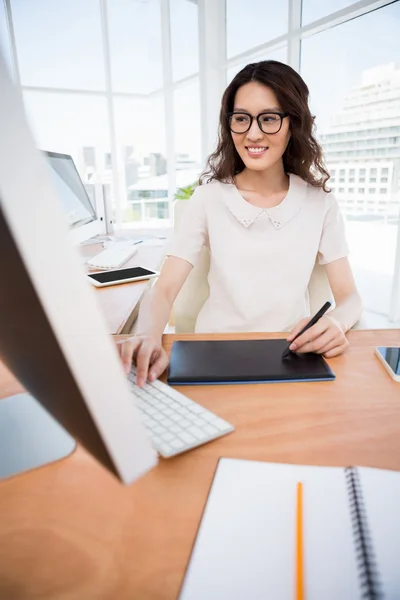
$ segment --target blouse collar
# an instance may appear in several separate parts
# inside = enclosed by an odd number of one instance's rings
[[[275,229],[280,229],[295,217],[301,211],[306,195],[307,187],[307,183],[298,176],[293,174],[289,174],[289,189],[286,196],[279,205],[271,208],[260,208],[246,201],[234,184],[223,184],[223,193],[221,196],[224,203],[236,219],[246,228],[253,224],[261,214],[266,213]]]

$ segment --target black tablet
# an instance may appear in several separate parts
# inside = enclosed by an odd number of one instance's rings
[[[333,380],[335,376],[329,366],[321,355],[311,353],[298,355],[294,354],[287,358],[282,359],[283,352],[288,345],[285,339],[261,340],[197,341],[178,341],[173,344],[169,369],[168,382],[172,385],[213,384],[224,383],[250,383]]]

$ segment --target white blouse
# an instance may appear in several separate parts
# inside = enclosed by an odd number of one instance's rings
[[[326,264],[348,255],[343,222],[336,199],[332,193],[327,193],[304,182],[300,177],[291,174],[288,193],[280,204],[268,209],[256,207],[245,200],[234,184],[214,182],[197,187],[186,208],[167,254],[181,258],[195,265],[203,246],[207,246],[210,251],[210,269],[208,277],[210,295],[201,310],[196,323],[196,332],[288,331],[302,318],[310,315],[309,309],[308,286],[317,257],[320,264]]]

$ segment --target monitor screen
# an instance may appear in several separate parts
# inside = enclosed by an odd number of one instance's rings
[[[96,214],[71,156],[48,151],[44,152],[50,165],[51,176],[68,219],[69,224],[71,228],[79,227],[95,220]]]

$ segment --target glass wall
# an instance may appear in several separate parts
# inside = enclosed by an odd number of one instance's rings
[[[375,314],[386,315],[395,297],[393,288],[399,208],[400,164],[400,82],[398,33],[400,18],[400,2],[333,0],[282,0],[218,0],[214,3],[191,0],[94,0],[58,2],[51,0],[0,0],[0,46],[10,67],[16,64],[15,79],[20,86],[39,147],[73,154],[84,182],[97,180],[107,186],[119,219],[117,226],[170,226],[172,222],[172,203],[175,187],[191,185],[202,171],[212,133],[204,124],[215,120],[216,89],[221,90],[246,63],[266,59],[280,60],[300,71],[309,87],[319,136],[332,177],[330,182],[346,220],[353,268],[367,308]],[[11,43],[9,25],[15,29],[15,52]]]
[[[16,41],[19,70],[22,85],[43,87],[94,90],[105,90],[105,80],[103,64],[101,28],[98,0],[68,0],[68,2],[55,2],[51,0],[35,0],[28,3],[24,0],[11,0],[12,16]]]
[[[398,43],[400,16],[400,3],[395,3],[307,38],[302,43],[301,73],[310,88],[311,104],[327,164],[332,176],[329,183],[338,200],[345,218],[353,268],[358,286],[367,310],[379,315],[387,315],[392,292],[400,208],[400,47]],[[371,31],[375,33],[371,44]]]
[[[229,58],[258,46],[287,33],[288,23],[288,0],[281,0],[279,3],[274,0],[248,0],[244,3],[243,0],[226,0],[226,15],[227,29],[226,34],[227,56]]]

